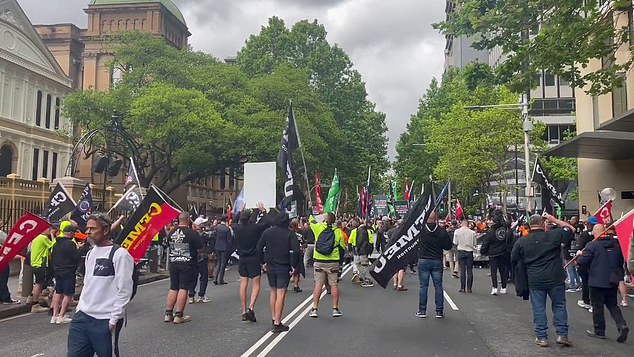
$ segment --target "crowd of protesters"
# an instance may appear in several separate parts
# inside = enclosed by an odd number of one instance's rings
[[[154,238],[152,250],[158,250],[158,262],[169,272],[170,282],[164,318],[165,323],[181,324],[193,320],[185,312],[186,304],[211,302],[206,293],[209,280],[219,286],[226,285],[225,272],[237,264],[240,281],[238,292],[242,321],[257,322],[255,308],[260,293],[261,275],[266,274],[270,290],[271,332],[276,333],[290,330],[282,321],[286,293],[290,285],[295,293],[302,292],[301,281],[310,267],[313,272],[313,300],[309,317],[318,318],[321,293],[324,287],[331,296],[333,317],[344,316],[340,304],[340,286],[344,266],[351,266],[353,284],[368,289],[375,284],[369,273],[371,261],[398,240],[396,233],[404,222],[394,218],[363,219],[355,216],[326,214],[314,217],[289,218],[288,214],[267,210],[260,203],[255,210],[243,210],[234,217],[193,217],[186,211]],[[473,272],[475,258],[485,258],[490,268],[491,296],[507,295],[507,284],[513,283],[517,294],[531,300],[536,344],[544,348],[549,345],[545,300],[551,299],[557,344],[569,347],[566,294],[581,291],[582,298],[576,304],[592,313],[593,327],[587,331],[589,337],[605,339],[604,307],[608,309],[618,328],[617,342],[627,340],[629,329],[618,307],[629,306],[625,283],[634,262],[625,262],[613,230],[590,217],[581,223],[576,216],[565,222],[548,215],[533,215],[524,223],[493,210],[486,219],[453,221],[440,218],[437,212],[432,212],[419,236],[418,253],[409,264],[393,276],[393,289],[398,292],[409,291],[404,284],[406,270],[419,275],[419,304],[415,317],[426,319],[430,279],[434,289],[435,318],[444,318],[443,277],[445,269],[455,279],[458,293],[471,294],[475,283]],[[34,272],[34,286],[29,301],[32,312],[49,312],[51,325],[71,324],[68,347],[70,355],[83,355],[92,351],[105,356],[112,354],[111,338],[118,335],[127,304],[133,296],[132,277],[135,268],[130,255],[110,241],[122,227],[123,216],[113,223],[107,215],[92,215],[83,234],[72,220],[55,223],[30,244],[27,259]],[[76,304],[76,311],[72,320],[68,311]],[[112,292],[107,300],[102,297],[104,289]],[[15,302],[9,297],[2,302]]]

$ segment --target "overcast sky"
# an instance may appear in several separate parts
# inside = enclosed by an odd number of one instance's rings
[[[189,41],[195,49],[210,53],[221,59],[235,55],[249,35],[258,32],[270,16],[279,16],[289,26],[302,19],[316,19],[325,25],[330,43],[337,43],[347,52],[366,83],[370,99],[377,104],[377,108],[387,114],[390,157],[394,158],[396,139],[404,131],[410,115],[416,112],[418,101],[432,78],[441,76],[443,62],[444,38],[430,25],[443,19],[445,2],[440,0],[173,0],[182,11],[192,34]],[[71,22],[81,27],[86,27],[86,15],[82,11],[90,0],[64,0],[54,1],[32,0],[18,0],[33,23],[40,24]]]

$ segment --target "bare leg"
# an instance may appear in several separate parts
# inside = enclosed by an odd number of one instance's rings
[[[53,316],[59,316],[59,312],[61,307],[62,295],[57,293],[56,292],[53,296],[52,302],[51,306],[53,310]]]
[[[313,294],[313,302],[312,307],[314,308],[318,308],[320,296],[322,292],[322,285],[315,284]],[[334,299],[334,294],[333,297]]]
[[[281,319],[283,311],[286,292],[286,289],[274,289],[276,290],[276,294],[274,319],[276,325],[280,325],[281,323]]]
[[[246,277],[240,277],[239,295],[242,313],[246,313],[247,306],[246,305],[247,294],[248,286],[248,280],[250,280]]]
[[[38,284],[35,284],[32,290],[32,299],[33,303],[37,304],[39,303],[39,299],[42,291],[42,285]]]
[[[259,296],[260,290],[260,276],[253,278],[252,282],[253,282],[251,293],[251,299],[249,307],[252,310],[254,310],[255,305]]]
[[[169,290],[167,297],[166,306],[166,310],[173,310],[176,303],[177,297],[177,293],[179,293],[175,290]]]
[[[67,311],[69,304],[71,301],[73,297],[72,295],[63,295],[61,303],[61,308],[58,316],[64,316]]]
[[[331,293],[333,304],[333,308],[338,308],[339,294],[338,287],[337,285],[333,285],[332,287],[331,285]]]
[[[621,302],[627,304],[628,298],[627,292],[627,288],[623,280],[622,279],[619,283],[618,289],[621,296]]]
[[[397,274],[397,286],[399,287],[403,287],[403,282],[405,271],[406,270],[399,270],[399,272]]]
[[[188,291],[185,289],[180,289],[176,297],[175,312],[184,312],[184,311],[188,296]]]
[[[270,296],[269,303],[271,314],[272,319],[274,322],[274,324],[279,324],[279,321],[276,321],[275,310],[277,295],[277,289],[271,287],[270,292]]]

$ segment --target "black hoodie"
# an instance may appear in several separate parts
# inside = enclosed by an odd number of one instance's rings
[[[496,257],[504,254],[512,250],[512,244],[513,234],[511,229],[501,224],[494,224],[486,233],[483,239],[481,250],[481,254],[491,257]]]
[[[419,236],[419,248],[418,253],[419,259],[423,259],[442,260],[443,250],[450,250],[452,247],[452,242],[447,232],[444,228],[440,228],[437,224],[426,224]]]

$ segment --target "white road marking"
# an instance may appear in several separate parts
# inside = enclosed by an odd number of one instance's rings
[[[24,317],[32,315],[34,313],[29,312],[27,313],[26,313],[10,317],[5,318],[1,320],[0,321],[1,322],[3,322],[13,320],[15,319]]]
[[[293,320],[289,326],[289,332],[301,319],[306,316],[312,307],[312,293],[307,299],[298,306],[280,322],[287,323],[296,313],[304,308],[304,311],[294,320]],[[240,356],[243,357],[249,357],[263,345],[270,337],[274,335],[273,333],[269,331],[249,349]],[[288,332],[281,332],[275,339],[271,341],[257,357],[262,357],[267,355],[274,346],[278,344],[281,340]],[[349,272],[353,265],[349,264],[343,268],[342,278]],[[325,289],[320,296],[320,300],[325,296],[326,292]],[[305,305],[310,304],[310,307]]]
[[[445,298],[451,307],[453,311],[459,311],[459,309],[458,307],[451,298],[446,291],[443,291],[443,294]]]

